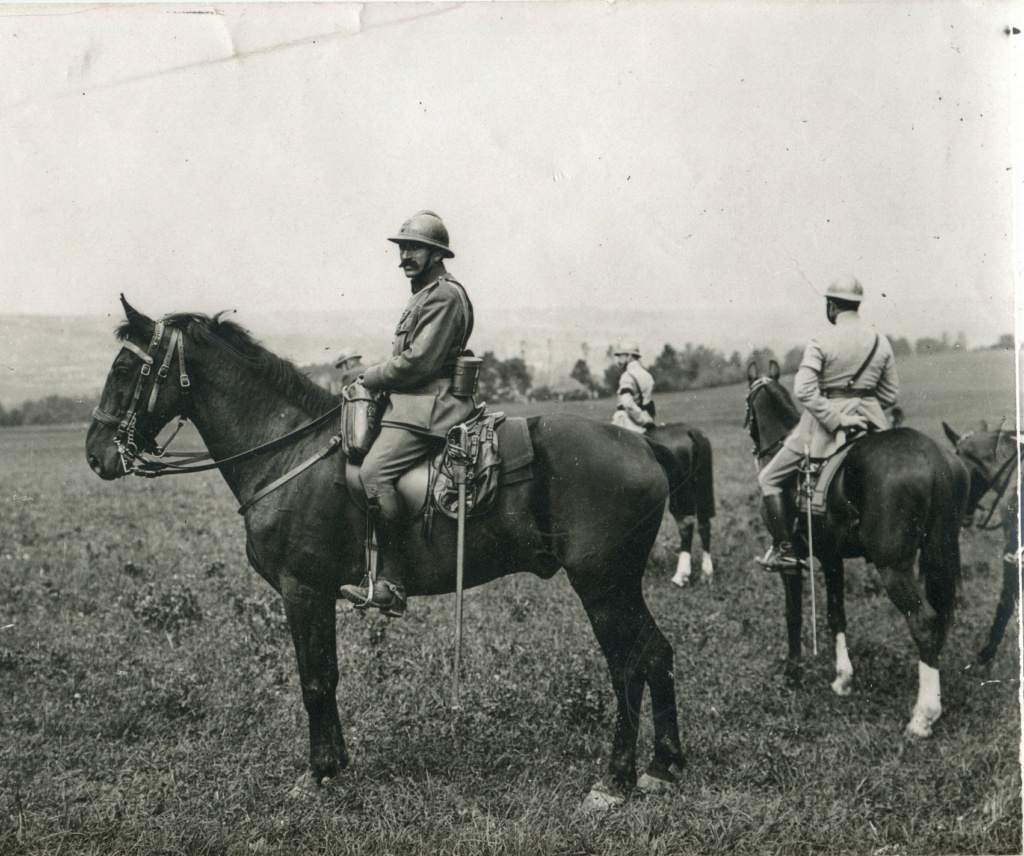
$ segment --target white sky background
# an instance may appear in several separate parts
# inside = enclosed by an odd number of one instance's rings
[[[511,307],[595,306],[692,311],[692,326],[677,339],[712,345],[748,325],[750,341],[806,338],[809,317],[824,317],[818,293],[839,273],[854,272],[869,290],[863,314],[886,331],[910,337],[964,331],[972,344],[986,344],[1013,328],[1011,73],[1023,6],[1007,3],[709,3],[649,2],[160,6],[0,6],[0,313],[116,313],[118,291],[147,313],[240,309],[320,311],[403,305],[408,292],[388,236],[421,207],[438,211],[448,224],[456,256],[448,267],[469,286],[480,321]],[[758,305],[772,308],[770,329],[756,330]]]

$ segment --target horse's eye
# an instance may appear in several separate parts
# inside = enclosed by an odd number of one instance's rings
[[[123,364],[118,364],[113,367],[113,375],[116,380],[126,380],[130,375],[130,368]]]

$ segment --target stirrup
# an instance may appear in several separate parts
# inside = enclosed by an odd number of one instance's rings
[[[800,575],[806,563],[794,555],[782,545],[778,546],[771,545],[763,556],[754,560],[768,572],[777,572],[785,574]]]
[[[378,608],[386,617],[400,617],[405,613],[406,601],[404,594],[398,586],[386,580],[379,579],[371,586],[365,576],[362,585],[345,585],[340,587],[339,595],[353,604],[356,609]],[[386,594],[388,599],[383,599]]]

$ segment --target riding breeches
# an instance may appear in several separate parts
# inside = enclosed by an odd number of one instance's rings
[[[765,496],[781,494],[788,479],[799,467],[803,458],[802,454],[783,446],[779,451],[758,474],[758,480],[762,494]]]
[[[437,438],[423,434],[419,434],[385,424],[366,455],[360,469],[360,475],[367,497],[379,497],[383,493],[395,493],[397,480],[417,462],[435,448],[438,442]]]

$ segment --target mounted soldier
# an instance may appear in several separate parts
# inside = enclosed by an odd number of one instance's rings
[[[365,456],[360,473],[367,497],[367,510],[377,532],[382,569],[372,584],[341,586],[341,596],[361,607],[374,606],[390,617],[400,617],[405,611],[406,537],[409,516],[395,486],[400,476],[439,445],[450,428],[466,421],[475,408],[473,397],[456,397],[451,390],[456,361],[466,346],[474,324],[472,306],[462,285],[445,269],[444,260],[453,257],[448,232],[440,217],[431,211],[420,211],[403,224],[398,234],[387,239],[399,246],[400,266],[411,285],[412,295],[397,324],[392,357],[365,369],[361,383],[367,390],[385,392],[389,397],[382,416],[380,433]]]
[[[617,363],[623,370],[618,382],[617,391],[618,404],[612,420],[613,424],[635,432],[644,433],[654,425],[655,407],[653,399],[654,379],[640,362],[640,351],[637,344],[620,342],[614,353]]]
[[[339,354],[334,363],[334,368],[340,371],[340,383],[341,387],[347,386],[363,374],[365,367],[362,363],[362,356],[354,347],[345,347]]]
[[[883,410],[896,404],[899,387],[893,352],[888,339],[863,323],[858,312],[863,296],[862,284],[853,276],[843,276],[833,282],[825,292],[827,317],[833,328],[807,345],[794,381],[794,393],[805,409],[798,424],[785,439],[781,448],[759,474],[758,480],[763,496],[763,517],[774,542],[768,552],[757,560],[766,570],[800,574],[802,563],[793,550],[784,490],[808,452],[811,458],[827,458],[845,444],[847,431],[889,428],[889,423]]]

